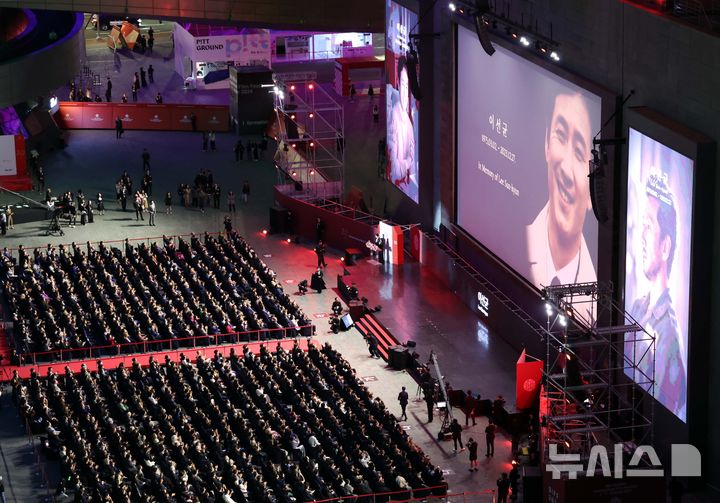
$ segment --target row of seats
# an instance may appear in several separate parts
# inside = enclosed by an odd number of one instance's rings
[[[12,314],[15,363],[21,363],[25,354],[43,352],[35,361],[47,361],[58,357],[59,351],[75,348],[83,351],[63,352],[63,357],[88,357],[85,350],[94,346],[110,346],[105,354],[161,349],[157,341],[174,340],[172,347],[191,347],[197,343],[210,344],[252,339],[248,333],[238,337],[234,333],[256,331],[252,340],[311,335],[310,321],[295,302],[284,292],[274,273],[237,233],[217,236],[206,235],[203,240],[193,235],[189,241],[179,238],[177,248],[173,239],[164,236],[162,244],[132,246],[126,239],[124,254],[121,249],[87,243],[85,249],[73,243],[71,247],[35,249],[31,255],[21,248],[16,259],[8,255],[1,256],[0,269],[6,300]]]
[[[106,371],[99,362],[97,372],[84,366],[76,376],[68,367],[62,376],[50,370],[46,379],[33,374],[28,380],[13,377],[13,400],[36,433],[47,432],[47,446],[61,459],[63,492],[75,491],[75,501],[100,501],[288,503],[352,496],[344,501],[381,502],[446,494],[446,487],[441,470],[415,445],[379,398],[373,398],[347,361],[328,345],[287,351],[279,345],[274,353],[263,347],[257,355],[247,351],[224,358],[217,352],[211,360],[198,355],[195,364],[183,355],[179,364],[166,360],[164,365],[151,358],[149,368],[142,368],[134,359],[132,367]],[[394,496],[368,496],[398,490]]]

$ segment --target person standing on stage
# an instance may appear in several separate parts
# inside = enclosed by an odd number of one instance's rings
[[[431,386],[428,386],[424,391],[424,399],[426,403],[427,409],[428,419],[428,423],[431,423],[433,420],[433,410],[435,401],[434,400],[434,394]]]
[[[322,241],[324,239],[325,225],[323,221],[318,217],[316,223],[316,237],[318,242]]]
[[[497,484],[498,490],[497,489],[498,499],[498,503],[507,503],[507,499],[509,491],[510,483],[507,473],[502,473],[501,478],[497,480]]]
[[[323,267],[327,267],[327,265],[324,258],[326,252],[326,248],[325,244],[321,241],[319,241],[318,244],[315,249],[315,252],[317,256],[318,260],[318,268]]]
[[[450,431],[452,435],[452,438],[454,446],[454,451],[457,452],[458,444],[459,444],[461,451],[464,450],[461,437],[462,427],[457,420],[458,419],[453,419],[450,427]]]
[[[469,456],[470,466],[469,471],[478,471],[478,465],[479,467],[478,458],[478,445],[476,441],[471,437],[467,444],[467,448],[469,452]]]
[[[241,191],[242,193],[242,197],[243,203],[247,204],[250,193],[250,185],[248,180],[245,180]]]
[[[496,427],[491,419],[489,421],[488,425],[485,429],[486,439],[486,457],[490,457],[494,456],[494,444]]]
[[[401,417],[400,415],[401,420],[407,421],[406,408],[408,404],[409,398],[408,394],[405,387],[403,386],[401,391],[398,396],[398,400],[401,407],[402,412]]]
[[[467,392],[464,403],[464,410],[466,422],[466,426],[468,426],[469,420],[471,417],[473,422],[473,426],[476,426],[475,413],[476,400],[473,396],[471,390],[467,390]]]

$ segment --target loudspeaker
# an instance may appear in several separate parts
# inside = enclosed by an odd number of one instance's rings
[[[341,328],[343,331],[347,330],[354,325],[354,323],[350,314],[346,314],[340,319],[341,323]]]
[[[419,84],[417,72],[418,56],[416,52],[412,47],[407,54],[406,58],[407,62],[407,70],[410,89],[412,94],[418,101],[422,99],[422,92]]]
[[[590,161],[590,173],[589,177],[591,201],[594,214],[599,223],[605,223],[608,219],[607,201],[606,197],[604,168],[600,165]]]
[[[495,49],[493,45],[487,32],[486,28],[483,23],[480,15],[476,15],[474,18],[475,30],[482,47],[486,53],[490,56],[494,55]]]

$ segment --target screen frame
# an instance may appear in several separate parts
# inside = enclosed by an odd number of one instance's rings
[[[454,46],[453,77],[453,184],[453,205],[451,219],[451,227],[454,232],[460,232],[496,264],[513,277],[536,292],[541,292],[541,289],[515,270],[512,266],[459,224],[458,157],[458,111],[459,29],[466,28],[475,36],[475,29],[470,20],[454,19],[452,28]],[[530,63],[537,65],[548,72],[599,97],[601,101],[601,131],[596,138],[600,139],[606,136],[612,136],[611,120],[615,110],[616,95],[600,85],[569,71],[546,59],[539,56],[529,49],[501,38],[492,32],[488,32],[493,45],[497,45]],[[609,280],[614,277],[612,259],[613,247],[603,245],[611,241],[612,231],[612,205],[608,200],[608,212],[611,216],[605,224],[598,223],[597,277],[599,281]],[[607,181],[607,188],[612,186],[612,175]],[[482,57],[493,57],[482,52]]]
[[[417,125],[418,135],[416,139],[417,147],[417,164],[418,192],[416,201],[400,188],[395,185],[392,181],[386,178],[383,181],[413,204],[419,207],[422,197],[421,180],[422,165],[422,143],[420,139],[422,132],[423,100],[415,100],[419,103],[418,114],[420,118]],[[414,13],[418,18],[416,29],[420,29],[421,16],[419,3],[412,0],[389,0],[401,7]],[[386,7],[383,12],[384,20],[385,51],[387,51],[387,42],[388,32],[387,17],[388,13]],[[422,65],[421,52],[418,47],[418,78],[422,83]],[[388,85],[387,59],[383,67],[384,79],[383,87]],[[387,126],[389,117],[385,116],[385,140],[387,146],[388,140],[388,130]],[[387,93],[383,92],[384,99],[387,100]],[[385,7],[388,0],[383,0]],[[386,110],[387,104],[383,103]],[[413,26],[408,28],[412,30]]]
[[[691,214],[691,247],[688,277],[689,285],[687,341],[686,418],[684,422],[646,391],[642,392],[660,407],[653,407],[656,426],[668,443],[690,442],[695,445],[702,445],[706,429],[707,401],[702,399],[709,374],[709,337],[701,337],[705,333],[710,333],[710,310],[711,282],[707,281],[705,271],[711,270],[713,238],[712,234],[714,209],[713,199],[716,144],[712,139],[675,121],[648,107],[631,107],[627,112],[623,132],[628,139],[630,128],[656,141],[693,161],[693,180]],[[624,156],[620,183],[622,198],[620,213],[620,231],[618,235],[618,249],[625,251],[627,247],[627,223],[628,157],[627,152]],[[626,272],[624,262],[617,274],[618,300],[624,307]],[[710,229],[709,246],[697,243],[696,234],[699,229]],[[634,382],[621,370],[618,377],[629,382]]]

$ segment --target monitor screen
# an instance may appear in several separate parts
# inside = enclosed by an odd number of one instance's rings
[[[386,0],[386,74],[387,78],[386,89],[386,120],[387,126],[386,149],[386,179],[417,203],[419,199],[419,145],[418,141],[419,123],[419,103],[411,92],[412,69],[408,67],[407,55],[411,44],[410,31],[417,27],[418,15],[414,12],[409,10],[390,0]],[[419,80],[419,65],[416,65],[416,75]]]
[[[636,382],[645,383],[652,374],[653,364],[655,385],[652,395],[680,419],[686,422],[687,404],[687,369],[690,285],[690,267],[694,164],[693,160],[634,129],[629,129],[625,282],[625,310],[656,340],[653,348],[649,338],[641,334],[626,334],[624,351],[626,358],[638,366],[626,368],[626,374]]]
[[[457,88],[457,223],[485,247],[538,288],[550,285],[597,281],[597,250],[598,226],[592,212],[588,174],[593,138],[601,128],[601,101],[600,97],[497,45],[494,56],[488,56],[482,48],[475,32],[458,26]]]

